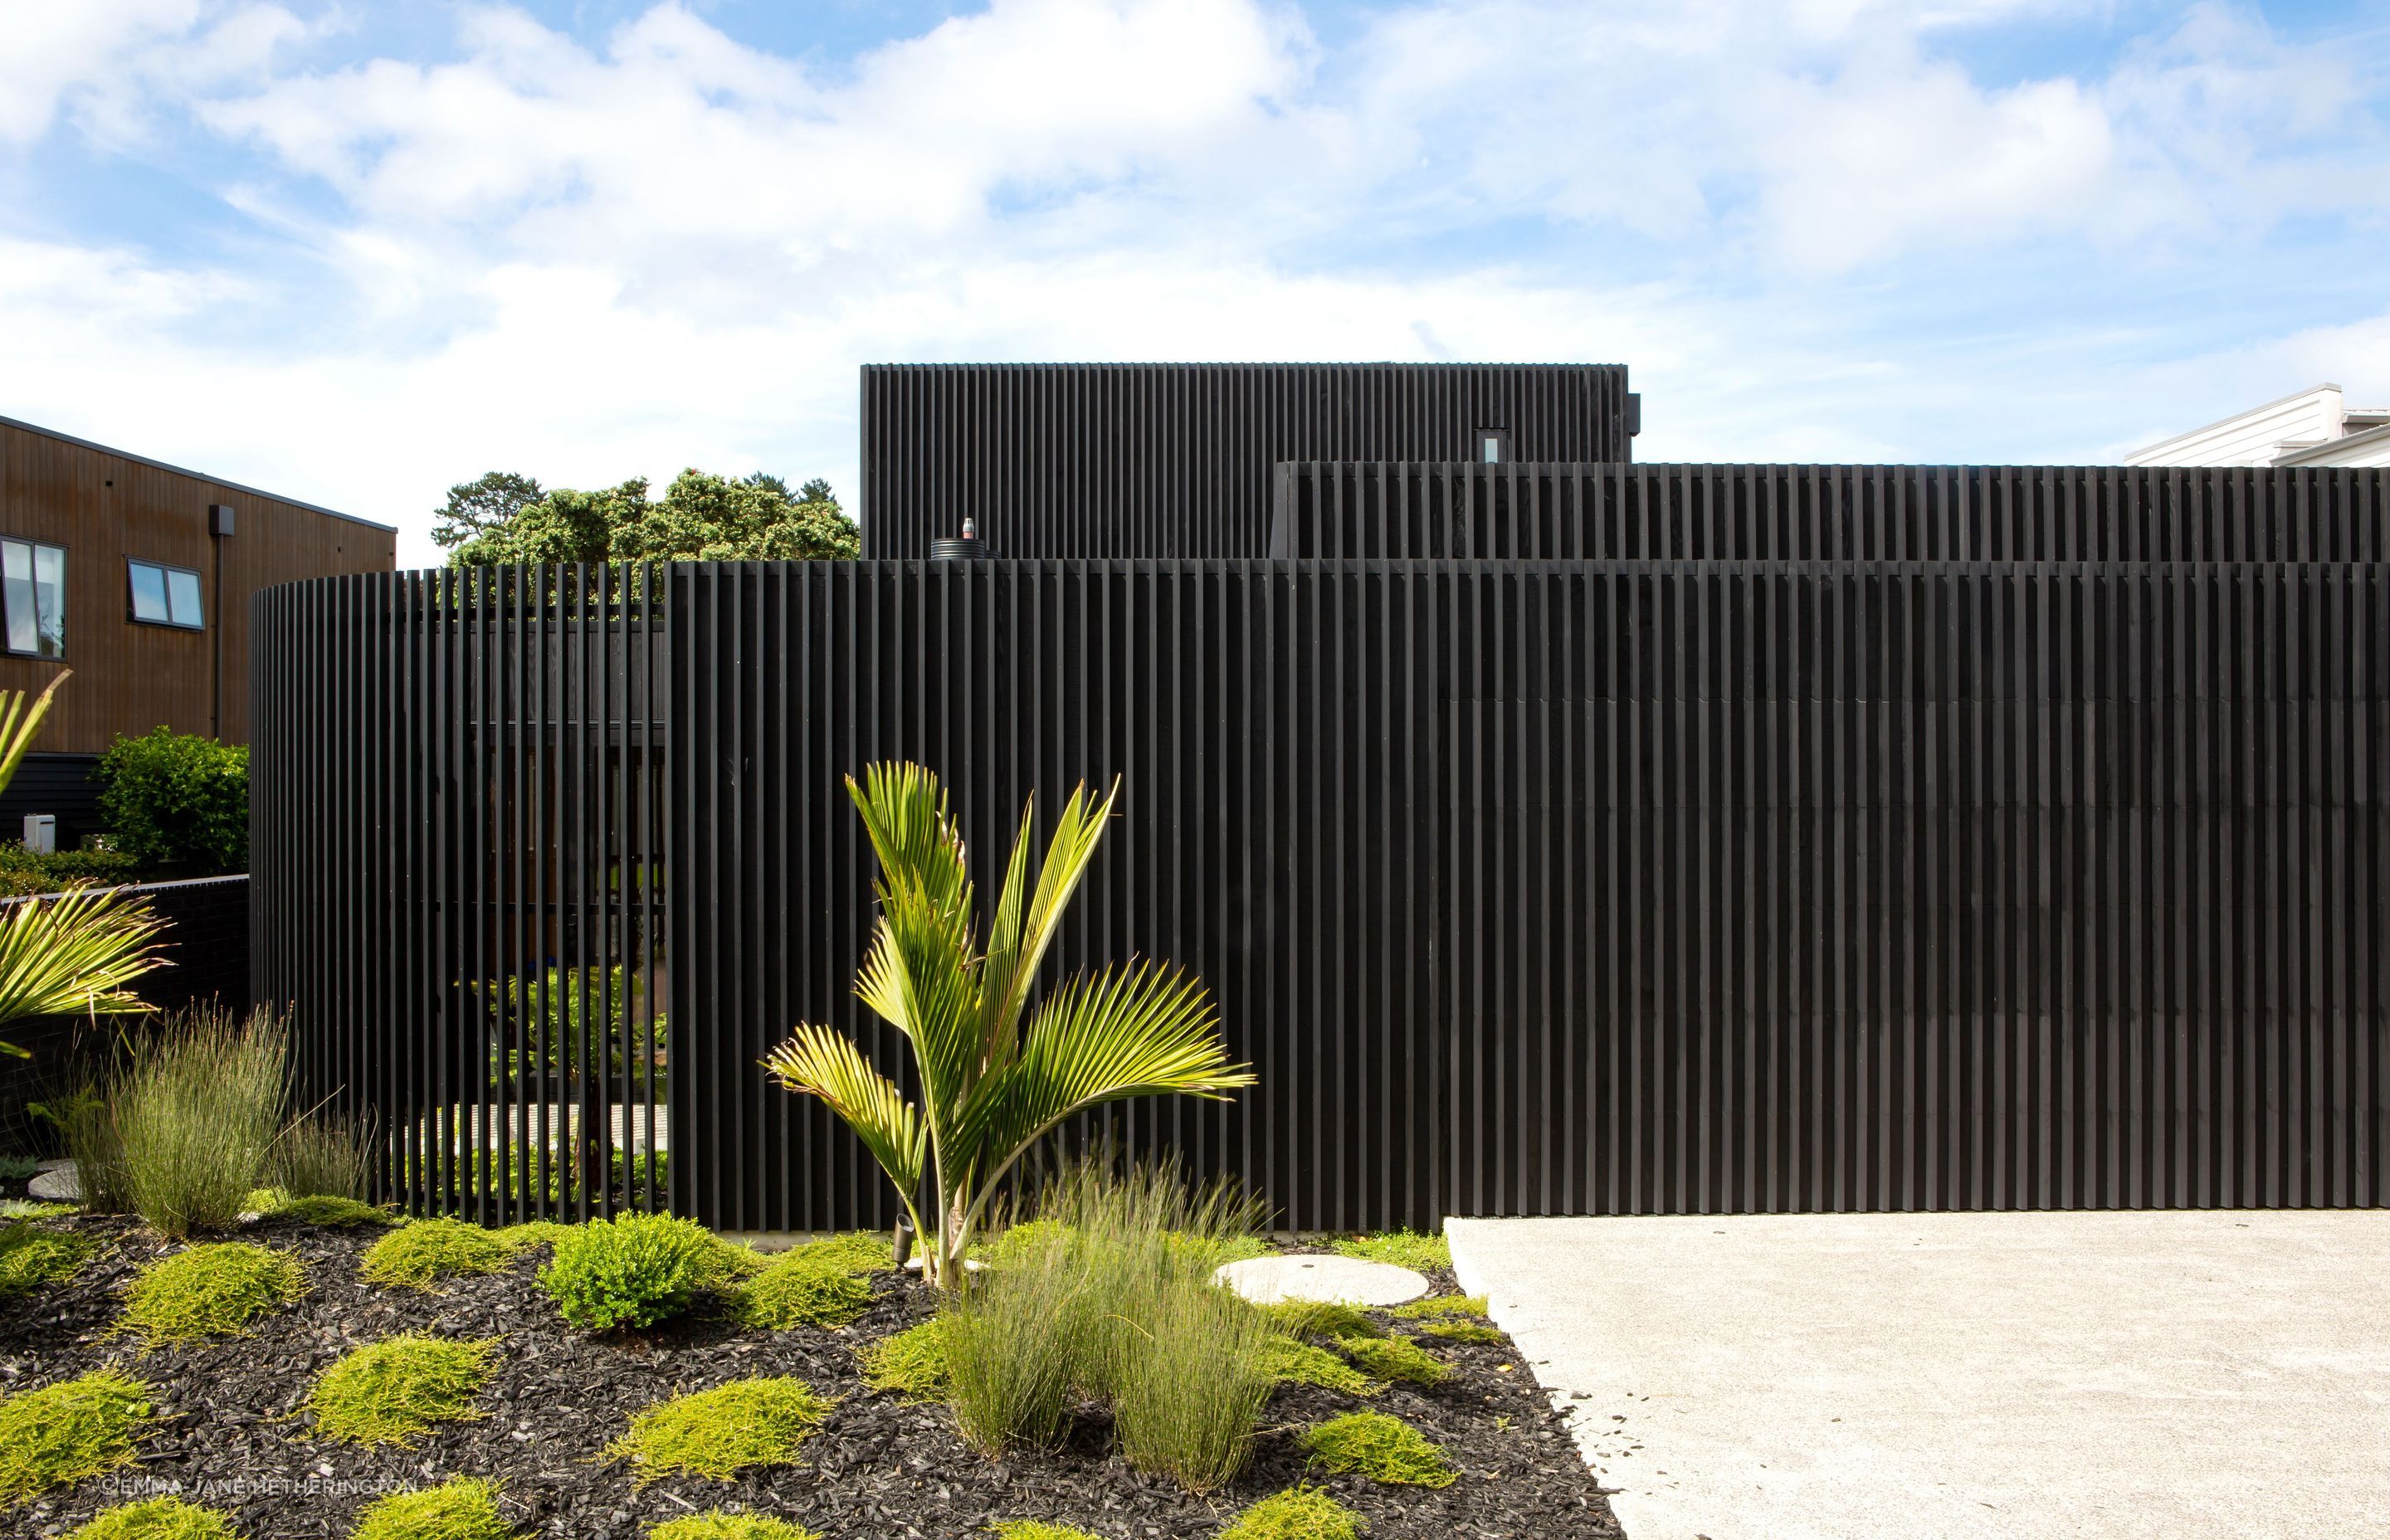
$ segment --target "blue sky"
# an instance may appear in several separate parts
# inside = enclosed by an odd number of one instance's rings
[[[697,466],[854,481],[855,366],[871,360],[1150,358],[1569,359],[1627,363],[1645,399],[1644,459],[2091,461],[2327,379],[2390,404],[2390,6],[1990,0],[1685,0],[1682,4],[1164,0],[449,4],[227,0],[82,0],[15,13],[0,56],[0,412],[402,525],[402,559],[428,559],[428,516],[447,484],[500,467],[583,486]]]

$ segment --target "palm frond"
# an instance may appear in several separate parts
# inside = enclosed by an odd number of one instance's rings
[[[1024,1036],[1019,1058],[1005,1075],[989,1083],[964,1118],[964,1132],[989,1151],[987,1180],[992,1182],[1029,1145],[1072,1113],[1110,1102],[1147,1096],[1181,1094],[1223,1100],[1229,1090],[1256,1084],[1250,1068],[1230,1062],[1219,1039],[1209,996],[1199,981],[1171,967],[1137,964],[1069,981],[1037,1009]]]
[[[164,924],[142,904],[96,891],[72,891],[54,898],[19,901],[0,920],[0,1022],[35,1015],[139,1013],[152,1008],[127,989],[131,982],[163,963],[154,943]]]
[[[61,669],[39,696],[29,702],[28,693],[20,690],[0,690],[0,791],[6,789],[35,738],[59,688],[71,675],[71,670]]]
[[[1009,1062],[1018,1045],[1015,1026],[1018,995],[1015,982],[1025,918],[1035,804],[1034,794],[1025,803],[980,971],[982,1000],[979,1028],[984,1064],[991,1071]]]
[[[882,896],[893,885],[911,884],[944,912],[968,911],[970,899],[965,849],[958,829],[949,815],[945,795],[934,773],[913,764],[881,764],[867,767],[862,784],[848,776],[846,784],[882,869]]]
[[[909,1196],[919,1187],[926,1155],[926,1136],[919,1110],[888,1077],[873,1067],[851,1040],[827,1027],[803,1023],[762,1062],[786,1088],[819,1098],[857,1134],[902,1194]]]
[[[1083,782],[1066,800],[1039,872],[1018,942],[1009,956],[1006,974],[999,979],[991,969],[983,984],[983,1033],[1009,1040],[1062,914],[1088,867],[1121,788],[1117,779],[1101,804],[1095,804]]]

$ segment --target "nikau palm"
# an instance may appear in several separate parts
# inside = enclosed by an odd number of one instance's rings
[[[72,892],[54,899],[20,901],[0,919],[0,1023],[35,1015],[138,1013],[152,1008],[126,987],[161,962],[152,944],[163,925],[143,905],[103,893]],[[61,670],[40,697],[30,701],[24,691],[0,690],[0,789],[5,789],[33,740],[69,672]],[[0,1041],[0,1051],[26,1058],[24,1050]]]
[[[979,944],[965,847],[935,776],[917,764],[876,764],[847,784],[880,862],[878,927],[856,982],[859,997],[908,1039],[921,1097],[916,1104],[842,1033],[804,1023],[764,1062],[786,1088],[820,1098],[854,1130],[896,1187],[924,1246],[924,1277],[947,1282],[1007,1173],[1035,1142],[1071,1114],[1102,1104],[1144,1096],[1181,1094],[1217,1099],[1255,1081],[1245,1066],[1229,1063],[1201,983],[1168,964],[1133,963],[1068,979],[1030,1010],[1034,982],[1063,913],[1089,863],[1119,790],[1097,802],[1082,785],[1065,802],[1042,862],[1032,870],[1033,802],[1023,817],[983,949]],[[935,1213],[925,1217],[919,1205],[925,1174],[933,1180]]]

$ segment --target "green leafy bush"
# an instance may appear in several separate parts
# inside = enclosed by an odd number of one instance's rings
[[[0,1155],[0,1180],[18,1181],[27,1180],[39,1173],[42,1168],[42,1161],[36,1157],[25,1155]]]
[[[1458,1474],[1440,1447],[1400,1418],[1380,1413],[1365,1412],[1345,1415],[1306,1431],[1299,1438],[1319,1466],[1335,1474],[1358,1474],[1382,1483],[1440,1488],[1451,1485]]]
[[[502,1519],[496,1505],[499,1487],[485,1480],[459,1477],[428,1489],[392,1495],[374,1501],[362,1509],[350,1540],[511,1540],[518,1532]]]
[[[1486,1297],[1482,1296],[1449,1295],[1417,1300],[1394,1308],[1389,1314],[1403,1319],[1432,1319],[1457,1316],[1485,1318],[1488,1313]]]
[[[490,1377],[497,1354],[496,1340],[457,1341],[408,1332],[352,1351],[324,1371],[306,1401],[319,1435],[343,1443],[406,1445],[436,1422],[478,1418],[471,1403]]]
[[[101,1248],[93,1238],[44,1228],[36,1224],[19,1222],[0,1228],[0,1298],[71,1279]]]
[[[110,829],[113,848],[147,868],[165,867],[198,877],[247,869],[249,824],[249,750],[196,735],[176,734],[162,725],[136,738],[120,737],[96,765],[92,777],[100,786],[97,811]]]
[[[1383,1380],[1432,1385],[1450,1374],[1449,1367],[1426,1353],[1414,1341],[1398,1335],[1379,1339],[1344,1339],[1337,1342],[1337,1349],[1369,1376]]]
[[[116,851],[83,851],[34,852],[15,841],[0,842],[0,897],[26,896],[56,892],[81,885],[113,886],[140,880],[141,866],[130,856]]]
[[[799,1327],[838,1328],[850,1324],[867,1311],[872,1298],[871,1286],[861,1277],[829,1263],[815,1260],[800,1249],[773,1263],[741,1287],[741,1315],[750,1323],[781,1330]]]
[[[39,1493],[130,1464],[135,1458],[135,1433],[151,1413],[148,1386],[110,1367],[0,1401],[0,1508],[11,1506]]]
[[[195,1507],[171,1496],[162,1496],[108,1508],[86,1524],[70,1533],[65,1540],[238,1540],[238,1533],[224,1515],[214,1510]]]
[[[504,1268],[523,1247],[505,1234],[446,1217],[409,1222],[376,1241],[360,1259],[359,1276],[371,1283],[429,1289],[440,1277],[495,1272]]]
[[[1497,1328],[1484,1322],[1447,1320],[1430,1323],[1422,1328],[1424,1334],[1437,1338],[1477,1344],[1497,1345],[1507,1341],[1505,1334]]]
[[[634,1415],[627,1434],[606,1446],[606,1457],[631,1460],[638,1486],[673,1472],[726,1479],[742,1469],[792,1464],[800,1447],[827,1419],[834,1404],[794,1378],[764,1377],[732,1381],[708,1391],[674,1397]]]
[[[1448,1244],[1444,1236],[1420,1234],[1407,1228],[1373,1235],[1354,1236],[1338,1239],[1331,1248],[1339,1254],[1381,1262],[1420,1271],[1452,1266]]]
[[[724,1282],[725,1250],[711,1233],[695,1222],[662,1214],[623,1213],[609,1221],[594,1220],[555,1238],[553,1260],[539,1273],[539,1282],[569,1323],[590,1330],[639,1329],[683,1313],[700,1295]]]
[[[668,1024],[659,1000],[649,997],[641,976],[619,966],[555,969],[470,984],[487,1002],[491,1078],[494,1088],[590,1072],[602,1074],[609,1087],[628,1086],[633,1098],[666,1102]]]
[[[948,1390],[947,1351],[944,1339],[945,1318],[936,1317],[868,1344],[859,1354],[866,1386],[877,1393],[893,1392],[909,1401],[943,1400]]]
[[[674,1519],[649,1529],[646,1540],[822,1540],[816,1533],[778,1519],[751,1514],[733,1514],[716,1511]]]
[[[1219,1540],[1357,1540],[1367,1525],[1360,1516],[1323,1491],[1301,1485],[1255,1503],[1220,1534]]]
[[[1278,1382],[1306,1383],[1360,1398],[1378,1395],[1387,1389],[1383,1382],[1372,1380],[1327,1349],[1282,1336],[1273,1336],[1263,1354],[1263,1365]]]
[[[175,1018],[155,1035],[135,1039],[123,1071],[110,1085],[108,1100],[132,1206],[144,1221],[170,1238],[202,1230],[226,1230],[238,1226],[251,1192],[262,1184],[289,1083],[288,1031],[267,1011],[243,1019],[206,1007]]]
[[[135,1332],[148,1343],[193,1341],[242,1333],[261,1314],[302,1296],[306,1288],[303,1267],[296,1255],[245,1242],[224,1242],[196,1246],[148,1264],[137,1274],[128,1291],[121,1328]]]

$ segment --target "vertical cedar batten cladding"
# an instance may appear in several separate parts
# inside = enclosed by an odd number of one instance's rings
[[[405,1154],[403,1197],[493,1219],[651,1200],[644,1172],[547,1188],[542,1141],[474,1136],[579,1115],[600,1144],[567,1164],[602,1176],[613,1106],[650,1099],[570,1012],[481,1010],[475,981],[623,963],[670,1018],[671,1202],[715,1226],[807,1229],[889,1222],[891,1199],[862,1149],[814,1105],[768,1088],[755,1060],[800,1017],[849,1026],[901,1074],[901,1046],[850,994],[870,922],[870,862],[839,778],[875,758],[919,757],[949,778],[984,878],[1027,798],[1123,776],[1124,807],[1060,943],[1069,963],[1161,956],[1200,970],[1262,1084],[1234,1104],[1133,1103],[1111,1120],[1127,1141],[1242,1176],[1302,1228],[1434,1223],[1442,1214],[2381,1204],[2384,1196],[2390,951],[2390,595],[2368,533],[2346,559],[2265,560],[1715,559],[872,562],[331,579],[260,599],[256,971],[264,997],[294,1002],[309,1092],[380,1116]],[[494,1075],[493,1052],[541,1054],[553,1019],[582,1074]],[[533,1181],[472,1180],[476,1142]],[[2231,507],[2255,483],[2205,481]],[[2223,519],[2198,493],[2175,516]],[[1854,494],[1823,481],[1812,512]]]
[[[862,369],[860,507],[867,558],[920,558],[972,517],[992,555],[1004,558],[1253,558],[1268,554],[1273,466],[1289,460],[1476,459],[1476,433],[1490,428],[1509,434],[1510,457],[1561,461],[1628,461],[1638,409],[1624,366],[1369,365],[868,365]]]

